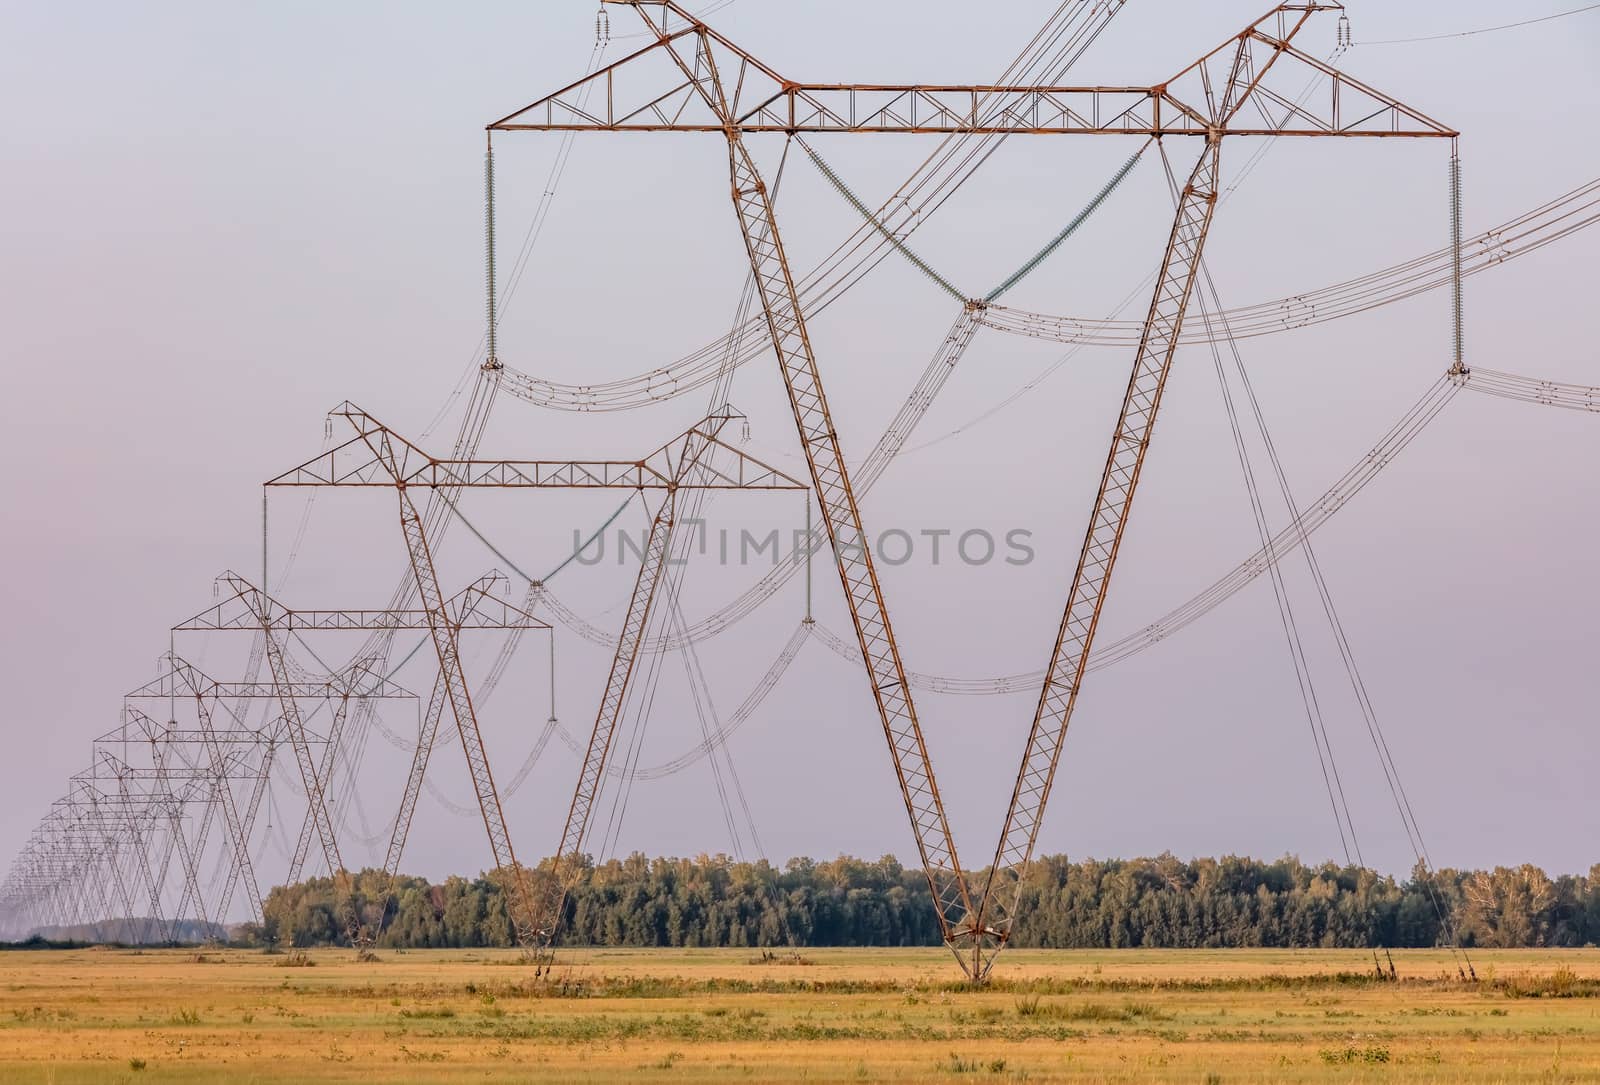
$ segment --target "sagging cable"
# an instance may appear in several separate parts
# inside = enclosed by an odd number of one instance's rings
[[[543,578],[535,578],[522,569],[467,518],[453,501],[440,490],[437,494],[448,510],[483,544],[514,573],[530,584],[541,584],[552,578],[564,569],[595,541],[623,512],[634,499],[633,493],[580,545]]]
[[[1083,209],[1047,244],[984,298],[985,303],[992,303],[1029,275],[1049,257],[1084,224],[1129,174],[1153,141],[1146,141],[1122,166]]]
[[[897,234],[882,223],[838,175],[804,139],[796,136],[796,140],[822,175],[863,218],[878,233],[916,268],[947,293],[963,305],[967,304],[969,298],[930,266],[908,246]]]

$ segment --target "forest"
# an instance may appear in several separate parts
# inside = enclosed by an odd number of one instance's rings
[[[1180,859],[1166,855],[1148,859],[1072,861],[1061,855],[1036,860],[1025,879],[1013,945],[1052,948],[1427,947],[1451,943],[1481,947],[1579,946],[1600,942],[1600,864],[1584,876],[1551,877],[1532,864],[1484,871],[1416,870],[1403,882],[1357,866],[1306,865],[1292,856],[1268,862],[1242,857]],[[921,946],[941,943],[923,873],[891,858],[790,859],[783,867],[716,856],[653,859],[636,854],[600,863],[582,861],[569,882],[560,941],[569,945],[692,947]],[[437,882],[402,876],[390,900],[381,871],[355,875],[353,900],[369,928],[383,921],[378,946],[396,948],[507,946],[515,941],[501,886],[495,874]],[[233,929],[237,941],[304,947],[345,942],[332,879],[319,878],[270,890],[262,924]],[[549,863],[528,872],[534,880],[549,878]]]

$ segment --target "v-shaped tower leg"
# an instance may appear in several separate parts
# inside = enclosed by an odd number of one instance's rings
[[[956,852],[872,558],[871,551],[826,399],[794,279],[787,261],[767,187],[734,122],[704,27],[674,40],[667,49],[696,91],[726,125],[733,201],[751,267],[834,556],[922,864],[936,905],[941,935],[954,950],[976,913]],[[695,56],[689,60],[680,54],[684,43],[694,42]],[[646,17],[664,45],[667,37]]]
[[[607,682],[560,841],[553,859],[551,874],[538,899],[537,936],[541,950],[550,947],[562,917],[567,891],[566,881],[572,861],[581,853],[592,809],[604,777],[613,737],[624,707],[631,678],[648,624],[649,616],[669,556],[676,509],[676,490],[669,490],[652,522],[643,558],[614,655]]]
[[[259,761],[252,786],[251,794],[243,819],[246,839],[250,839],[269,782],[276,748],[275,743],[269,739]],[[238,863],[233,863],[228,866],[223,888],[217,898],[217,914],[219,924],[224,923],[241,871]]]
[[[174,788],[168,765],[170,750],[169,742],[158,727],[142,713],[137,713],[137,721],[145,731],[151,747],[151,760],[156,773],[156,783],[162,795],[160,804],[165,810],[168,839],[156,880],[164,886],[173,852],[178,854],[183,882],[172,923],[175,931],[192,904],[195,917],[204,929],[209,929],[209,919],[199,887],[198,867],[183,828],[183,809],[185,802]]]
[[[384,865],[385,889],[384,910],[377,923],[380,933],[388,917],[388,909],[395,901],[399,866],[442,717],[448,689],[443,671],[436,675],[434,686],[420,725],[412,762],[392,831]]]
[[[460,660],[458,632],[450,620],[426,538],[422,518],[404,483],[395,478],[402,526],[413,571],[438,659],[444,692],[455,719],[492,850],[507,896],[507,909],[518,945],[528,947],[534,939],[533,901],[526,873],[517,862]]]
[[[126,827],[132,847],[133,863],[139,870],[149,902],[150,920],[168,943],[176,942],[176,918],[170,923],[164,918],[161,900],[161,886],[157,881],[145,837],[146,829],[153,826],[153,817],[147,808],[142,817],[133,813],[131,793],[124,778],[119,778],[119,797],[123,806]]]
[[[351,691],[347,688],[341,695],[333,714],[317,778],[322,782],[324,800],[331,785],[337,754],[350,704]],[[308,855],[316,824],[313,804],[308,804],[286,876],[288,884],[296,884],[300,881]]]
[[[359,933],[359,921],[354,902],[352,880],[340,854],[331,817],[328,813],[322,778],[307,739],[286,657],[274,631],[271,602],[257,589],[242,596],[261,625],[265,653],[307,800],[309,814],[322,847],[324,858],[335,886],[336,904],[348,938],[354,943]]]
[[[823,386],[765,185],[742,139],[730,138],[730,163],[735,207],[823,517],[891,756],[946,943],[954,947],[973,910],[916,712],[844,458],[825,398]]]
[[[1010,936],[1023,871],[1030,859],[1058,764],[1089,653],[1195,280],[1204,243],[1216,204],[1219,139],[1210,138],[1180,197],[1175,220],[1079,560],[982,903],[983,909],[971,949],[977,976],[984,975]]]
[[[198,900],[198,874],[200,857],[205,855],[213,826],[218,818],[218,809],[221,804],[220,793],[224,780],[214,773],[212,782],[200,806],[200,812],[192,843],[188,850],[191,857],[195,860],[196,878],[193,899]],[[232,854],[227,863],[229,877],[236,881],[243,875],[243,868],[236,853]],[[183,861],[175,840],[163,859],[163,871],[167,869],[175,853]],[[226,912],[219,907],[212,910],[219,916],[225,916]],[[187,889],[182,907],[187,907],[187,901],[191,898]],[[249,832],[244,835],[249,839]]]
[[[200,891],[197,864],[184,833],[181,805],[177,800],[169,800],[168,824],[172,847],[178,854],[184,885],[173,919],[174,926],[181,923],[191,902],[194,916],[203,929],[210,930],[211,923]],[[225,919],[225,912],[218,916],[219,926]],[[230,866],[230,872],[238,867],[234,861]]]
[[[251,918],[261,921],[263,899],[256,881],[253,865],[250,859],[248,834],[237,808],[229,777],[227,762],[217,738],[210,709],[206,703],[206,695],[201,689],[193,689],[198,717],[216,780],[224,824],[233,850],[233,861],[238,867],[249,897]]]
[[[123,852],[105,818],[101,814],[95,803],[91,802],[90,809],[94,812],[90,815],[100,834],[105,863],[123,909],[125,937],[131,937],[137,912],[119,861],[123,856]],[[109,908],[102,904],[103,918],[109,919]],[[147,920],[141,927],[148,941]]]

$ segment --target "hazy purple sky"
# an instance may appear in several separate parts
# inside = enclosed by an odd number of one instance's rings
[[[347,396],[406,433],[421,434],[471,362],[482,324],[482,125],[580,75],[593,45],[593,4],[11,4],[0,7],[6,137],[0,145],[0,313],[4,330],[4,673],[11,709],[0,767],[0,855],[10,856],[119,713],[122,693],[152,677],[170,625],[209,604],[214,574],[260,568],[260,483],[321,449],[324,411]],[[1465,394],[1315,540],[1324,570],[1437,863],[1471,866],[1526,861],[1572,872],[1597,861],[1595,698],[1599,419]],[[1268,581],[1262,579],[1194,627],[1088,681],[1040,845],[1078,855],[1340,853]],[[1026,566],[910,563],[881,571],[909,667],[969,676],[1035,670],[1048,655],[1130,354],[1101,347],[985,423],[899,460],[863,505],[869,528],[1030,530],[1038,558]],[[502,357],[521,371],[572,381],[611,380],[672,361],[728,328],[745,274],[719,137],[581,137],[504,325]],[[1600,14],[1483,36],[1352,49],[1340,66],[1463,131],[1467,230],[1474,234],[1600,174],[1592,117],[1600,92]],[[1207,254],[1225,304],[1243,305],[1318,287],[1431,251],[1446,241],[1445,144],[1326,141],[1276,145],[1219,213]],[[863,675],[813,642],[731,745],[766,855],[914,854]],[[1438,292],[1352,319],[1244,342],[1243,351],[1297,497],[1309,501],[1359,458],[1448,364],[1447,297]],[[1108,639],[1139,628],[1209,583],[1254,549],[1255,535],[1208,351],[1180,352],[1101,630]],[[979,82],[998,75],[1054,4],[737,2],[712,22],[785,73],[814,80]],[[1124,140],[1015,139],[915,237],[927,259],[973,292],[999,280],[1069,219],[1134,147]],[[847,456],[864,456],[956,316],[950,299],[892,260],[812,326]],[[1468,282],[1469,361],[1537,376],[1600,384],[1591,328],[1594,237],[1586,232]],[[1009,302],[1045,312],[1101,316],[1157,266],[1171,208],[1154,158]],[[958,841],[972,866],[988,857],[1035,695],[919,698]],[[383,605],[404,564],[391,495],[324,492],[281,596],[297,607]],[[1178,69],[1259,15],[1262,2],[1133,0],[1073,74],[1078,83],[1148,83]],[[1403,873],[1411,857],[1301,563],[1288,576],[1367,862]],[[490,457],[635,455],[685,428],[707,406],[701,392],[632,414],[557,415],[505,398],[482,449]],[[617,848],[682,854],[730,847],[705,764],[632,789]],[[474,494],[474,517],[529,571],[546,569],[616,505],[612,495]],[[991,332],[980,337],[912,444],[949,433],[1016,390],[1062,349]],[[730,714],[791,633],[804,605],[798,580],[700,654],[721,713]],[[548,711],[544,642],[531,642],[483,715],[502,780],[522,762]],[[796,151],[789,159],[780,211],[796,267],[813,267],[859,220]],[[575,757],[555,742],[507,807],[524,857],[549,851],[570,797]],[[1357,43],[1487,26],[1510,19],[1503,4],[1351,4]],[[932,147],[911,138],[817,138],[814,144],[869,202],[883,199]],[[481,827],[424,796],[406,868],[433,876],[487,865]],[[520,243],[560,141],[531,133],[498,141],[505,248]],[[751,416],[755,454],[790,457],[798,446],[771,358],[741,369],[731,398]],[[666,660],[640,761],[670,759],[699,736],[682,665]],[[592,720],[608,655],[562,634],[558,711],[579,732]],[[561,575],[561,597],[598,624],[615,626],[633,574],[610,563]],[[372,838],[389,818],[405,757],[374,737],[359,777]],[[714,527],[794,526],[800,499],[735,495],[712,504]],[[690,621],[734,595],[757,571],[693,566],[682,595]],[[498,561],[456,529],[439,556],[446,585],[460,586]],[[304,498],[274,497],[274,577],[287,557]],[[239,669],[242,643],[179,645],[219,678]],[[818,567],[817,616],[842,633],[849,624],[831,568]],[[471,795],[458,749],[435,757],[437,785],[457,802]],[[1333,47],[1331,18],[1306,39],[1317,56]],[[467,649],[480,675],[497,645],[486,637]],[[415,664],[400,679],[426,693],[428,671]],[[1254,149],[1228,147],[1225,175]],[[755,146],[771,169],[782,141]],[[443,452],[455,415],[428,442]]]

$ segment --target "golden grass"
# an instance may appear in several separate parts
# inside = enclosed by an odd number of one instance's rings
[[[1600,951],[1488,951],[1474,955],[1480,981],[1460,982],[1447,953],[1412,951],[1396,954],[1400,983],[1375,983],[1370,954],[1346,951],[1015,951],[1003,958],[988,988],[966,989],[943,951],[812,950],[767,960],[751,950],[567,950],[546,980],[502,951],[383,952],[377,962],[358,963],[350,951],[313,951],[299,967],[284,967],[293,957],[243,951],[109,950],[0,952],[0,1083],[285,1082],[437,1082],[782,1080],[1284,1082],[1378,1081],[1483,1082],[1600,1080]]]

